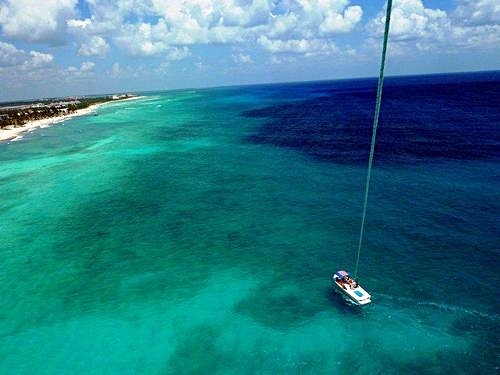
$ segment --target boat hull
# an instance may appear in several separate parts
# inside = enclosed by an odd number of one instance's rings
[[[357,305],[365,305],[371,303],[371,295],[364,289],[359,285],[350,285],[341,282],[341,280],[338,276],[334,275],[333,278],[333,283],[334,287],[338,292],[347,297],[349,301]]]

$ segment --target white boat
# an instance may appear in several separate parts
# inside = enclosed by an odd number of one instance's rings
[[[350,301],[357,305],[365,305],[371,303],[371,295],[367,292],[359,285],[357,281],[353,280],[351,276],[347,272],[343,270],[338,270],[333,276],[333,282],[335,289],[344,295],[348,297]]]

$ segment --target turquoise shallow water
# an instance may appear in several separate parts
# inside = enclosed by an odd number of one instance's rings
[[[374,171],[366,244],[361,257],[360,282],[373,294],[373,303],[363,310],[349,306],[330,288],[331,273],[354,265],[366,168],[362,165],[334,163],[316,159],[296,150],[247,141],[267,120],[242,115],[245,111],[291,100],[292,95],[276,86],[162,93],[101,107],[95,116],[82,117],[27,134],[21,141],[0,144],[1,227],[0,372],[8,374],[140,374],[241,374],[294,373],[327,374],[342,370],[358,374],[498,373],[499,336],[498,251],[499,168],[490,160],[450,161],[420,165],[385,165]]]

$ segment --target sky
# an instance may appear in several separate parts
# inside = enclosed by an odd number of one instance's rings
[[[71,96],[281,82],[373,77],[378,75],[385,14],[385,0],[23,0],[0,0],[0,101],[62,96]],[[386,71],[386,75],[406,75],[491,70],[500,70],[500,0],[393,0],[393,5]]]

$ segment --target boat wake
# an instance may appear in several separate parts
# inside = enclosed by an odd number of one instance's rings
[[[433,302],[417,302],[417,306],[428,306],[436,309],[441,310],[458,313],[463,313],[478,316],[485,319],[489,319],[493,321],[498,320],[500,316],[499,314],[492,314],[479,311],[475,310],[468,309],[463,307]]]
[[[488,313],[476,310],[470,309],[465,307],[430,301],[418,301],[414,299],[405,297],[395,297],[390,295],[384,294],[377,294],[377,297],[397,302],[398,305],[404,305],[419,306],[431,308],[438,310],[447,312],[460,313],[468,315],[472,315],[493,321],[500,320],[500,314]]]

